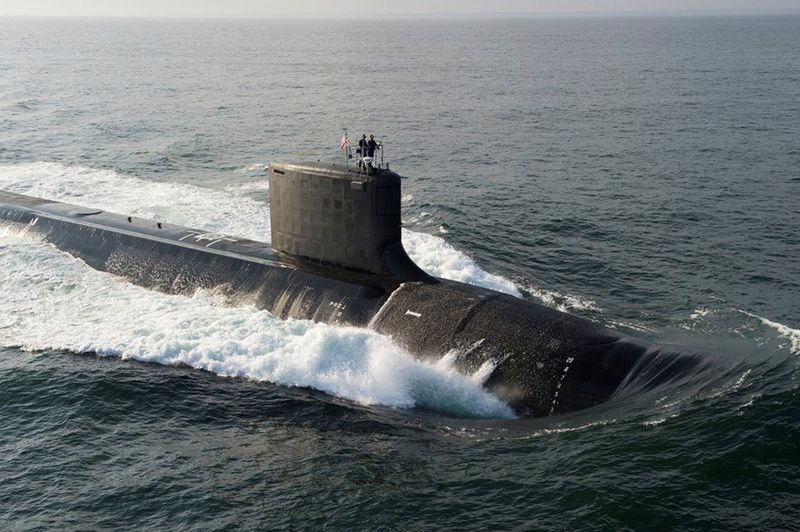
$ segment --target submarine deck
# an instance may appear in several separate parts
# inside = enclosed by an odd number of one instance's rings
[[[23,223],[35,223],[36,218],[44,217],[65,222],[104,230],[204,252],[262,264],[271,267],[305,271],[344,282],[391,291],[401,284],[404,280],[351,269],[344,269],[305,259],[300,259],[281,253],[273,251],[268,243],[233,236],[211,231],[193,228],[86,207],[0,190],[0,218]],[[18,211],[16,217],[9,211]]]

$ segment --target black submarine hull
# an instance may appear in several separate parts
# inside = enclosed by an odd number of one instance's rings
[[[412,275],[405,278],[335,268],[272,251],[268,244],[0,191],[0,218],[86,262],[90,267],[122,277],[135,284],[172,294],[190,294],[201,288],[220,290],[233,303],[252,304],[282,318],[307,319],[331,324],[366,327],[389,336],[402,347],[421,359],[434,360],[451,353],[459,370],[471,373],[483,368],[489,375],[484,385],[522,416],[545,416],[587,408],[606,401],[629,379],[657,360],[660,370],[647,369],[648,373],[671,373],[680,354],[676,349],[648,345],[591,322],[519,298],[454,281]]]

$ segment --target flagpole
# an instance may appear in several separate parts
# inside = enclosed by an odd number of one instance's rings
[[[349,162],[348,158],[349,150],[348,141],[347,143],[348,137],[347,128],[343,128],[343,141],[342,141],[345,159],[345,162],[346,170],[349,170]]]

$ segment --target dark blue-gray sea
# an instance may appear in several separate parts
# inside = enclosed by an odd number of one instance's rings
[[[800,16],[651,18],[319,20],[0,19],[0,189],[269,241],[266,166],[270,161],[337,160],[343,127],[353,138],[372,133],[384,141],[391,168],[403,175],[404,242],[415,261],[435,275],[495,288],[596,321],[647,341],[687,345],[709,354],[700,370],[653,390],[631,390],[587,411],[541,419],[514,419],[505,405],[447,364],[419,363],[390,340],[371,331],[276,318],[255,308],[227,306],[212,290],[181,298],[149,291],[100,272],[11,226],[0,227],[0,529],[332,529],[336,530],[533,529],[799,529],[800,514]]]

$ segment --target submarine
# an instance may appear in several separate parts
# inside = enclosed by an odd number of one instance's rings
[[[231,303],[254,305],[277,316],[367,328],[392,338],[394,342],[421,360],[435,361],[449,354],[460,372],[488,374],[483,387],[508,404],[521,417],[551,416],[589,408],[608,401],[633,379],[662,380],[671,378],[694,359],[677,347],[651,345],[596,323],[521,298],[427,274],[408,257],[401,240],[401,177],[381,161],[358,157],[358,164],[332,162],[272,163],[268,166],[271,244],[8,192],[0,191],[0,222],[12,225],[80,259],[93,268],[118,276],[135,284],[172,294],[191,294],[200,288],[220,290]]]

